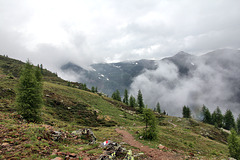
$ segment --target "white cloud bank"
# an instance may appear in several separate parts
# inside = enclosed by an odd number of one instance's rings
[[[80,65],[85,66],[95,62],[107,62],[147,58],[152,59],[159,59],[163,57],[172,55],[181,50],[196,54],[203,53],[209,50],[228,47],[238,49],[240,42],[240,1],[236,0],[213,0],[209,1],[205,0],[150,0],[146,1],[130,0],[115,1],[109,0],[35,0],[0,0],[0,54],[7,54],[11,57],[20,59],[24,61],[28,58],[35,63],[41,63],[46,67],[56,72],[61,65],[68,61],[72,61]]]

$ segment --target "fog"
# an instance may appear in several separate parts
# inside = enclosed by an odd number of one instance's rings
[[[143,96],[145,104],[146,104],[151,108],[155,108],[158,101],[161,106],[162,111],[165,110],[168,114],[178,116],[182,116],[182,108],[184,105],[189,106],[192,110],[194,117],[198,118],[198,112],[200,108],[203,104],[209,108],[212,113],[218,105],[224,114],[226,109],[230,109],[236,117],[240,112],[240,104],[233,98],[240,93],[239,84],[240,73],[239,69],[235,66],[228,68],[224,69],[216,65],[212,66],[206,64],[202,59],[193,63],[191,64],[196,66],[195,70],[191,70],[188,76],[180,76],[178,68],[176,65],[169,61],[159,61],[159,66],[157,70],[147,70],[142,74],[136,77],[131,85],[130,94],[136,95],[139,89],[142,91]]]

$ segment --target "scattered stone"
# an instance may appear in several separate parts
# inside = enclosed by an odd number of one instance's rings
[[[4,147],[7,147],[11,145],[8,143],[2,143],[3,148]]]
[[[62,140],[62,133],[58,131],[51,131],[51,135],[53,140],[55,141],[59,141]]]
[[[80,130],[73,131],[72,134],[74,136],[76,136],[76,138],[81,137],[83,135],[87,136],[87,137],[89,140],[89,144],[95,144],[96,142],[96,137],[92,131],[91,129],[78,129]]]
[[[58,150],[56,149],[54,149],[52,153],[52,155],[57,155]]]
[[[190,152],[189,154],[190,156],[194,156],[194,154]]]
[[[161,144],[159,144],[158,148],[161,150],[162,150],[166,147]]]
[[[76,158],[77,156],[78,155],[74,153],[70,153],[69,156],[70,157]]]
[[[127,150],[117,143],[113,142],[109,140],[110,141],[106,141],[102,143],[103,145],[101,146],[105,147],[104,150],[107,150],[100,156],[99,160],[105,160],[114,159],[118,159],[118,157],[126,157],[123,159],[130,159],[132,156],[132,151],[130,150],[127,151]]]

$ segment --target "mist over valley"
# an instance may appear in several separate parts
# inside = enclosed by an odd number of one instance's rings
[[[122,97],[124,89],[128,89],[130,95],[134,95],[136,97],[139,89],[142,91],[145,104],[150,108],[154,108],[158,101],[161,105],[161,108],[171,115],[180,116],[182,108],[185,105],[189,106],[194,112],[196,119],[198,116],[199,108],[205,105],[212,111],[214,111],[218,105],[224,113],[226,109],[231,109],[236,117],[239,113],[240,101],[239,95],[240,97],[240,51],[232,49],[219,49],[199,56],[195,56],[182,51],[173,56],[159,60],[150,60],[128,61],[116,63],[105,63],[93,64],[91,65],[92,69],[90,70],[83,69],[80,65],[69,62],[61,67],[62,71],[79,82],[86,83],[90,89],[93,86],[97,86],[99,91],[106,93],[110,96],[116,89],[120,90]]]

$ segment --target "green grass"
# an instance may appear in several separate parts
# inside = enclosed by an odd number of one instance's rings
[[[206,124],[190,119],[185,119],[174,117],[165,116],[165,117],[162,123],[168,123],[168,121],[171,121],[178,126],[174,127],[173,125],[169,124],[165,126],[157,126],[158,134],[158,140],[154,141],[150,141],[138,140],[145,145],[147,145],[153,148],[158,148],[159,144],[161,144],[165,146],[171,150],[176,150],[179,152],[183,152],[187,155],[191,153],[198,157],[204,157],[207,159],[215,159],[213,158],[222,159],[228,157],[228,149],[226,144],[219,141],[227,138],[221,135],[221,131],[217,129],[210,125]],[[219,132],[219,137],[215,136],[216,140],[212,140],[207,137],[202,136],[200,129],[201,128],[210,132],[213,131]],[[143,129],[130,128],[132,135],[137,131],[142,131]],[[189,125],[190,122],[193,121],[198,124],[194,126]],[[134,135],[136,139],[139,139],[138,135]],[[177,120],[181,120],[178,123]]]
[[[138,139],[138,135],[134,134],[138,131],[142,132],[144,124],[141,115],[137,114],[133,111],[126,110],[127,106],[120,102],[115,101],[110,98],[76,88],[67,86],[67,82],[57,77],[54,73],[44,70],[44,83],[43,90],[44,103],[41,110],[42,124],[27,123],[19,118],[14,108],[15,94],[15,87],[18,81],[19,69],[24,63],[1,56],[0,57],[0,142],[9,143],[13,150],[8,151],[7,149],[0,146],[1,154],[0,159],[50,159],[56,157],[52,153],[56,148],[58,152],[71,153],[88,152],[86,153],[97,157],[105,151],[97,146],[104,141],[109,140],[120,143],[123,140],[115,130],[116,127],[122,126],[131,133]],[[168,151],[175,150],[180,154],[187,155],[192,152],[197,157],[203,159],[225,159],[229,156],[226,140],[227,134],[211,125],[206,124],[190,119],[185,119],[167,116],[158,116],[158,139],[154,141],[149,141],[139,140],[140,142],[153,148],[157,148],[160,143],[170,149]],[[91,128],[96,136],[98,144],[94,145],[88,145],[88,141],[83,139],[72,139],[70,133],[81,128]],[[52,126],[54,130],[66,132],[68,137],[66,140],[58,142],[48,139],[48,131],[42,125],[48,125]],[[134,147],[124,144],[127,149],[134,149]],[[170,122],[176,125],[176,127],[169,123]]]

